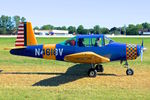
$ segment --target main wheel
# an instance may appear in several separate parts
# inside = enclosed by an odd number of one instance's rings
[[[96,65],[95,70],[96,68],[97,72],[103,72],[104,70],[103,66],[101,65]]]
[[[89,77],[96,77],[97,73],[97,72],[94,68],[90,68],[92,69],[89,69],[88,74]]]
[[[131,69],[127,69],[126,72],[127,75],[133,75],[134,73],[135,72]]]

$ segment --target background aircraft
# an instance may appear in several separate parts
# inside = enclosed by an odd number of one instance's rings
[[[35,38],[31,23],[29,22],[23,22],[19,24],[18,30],[18,34],[14,48],[11,48],[10,53],[14,55],[25,56],[53,60],[64,61],[76,63],[82,63],[91,64],[91,67],[88,72],[88,76],[91,77],[96,77],[98,71],[99,72],[103,72],[104,70],[102,65],[100,64],[113,61],[121,61],[121,64],[124,60],[125,61],[125,65],[127,68],[126,74],[129,75],[133,75],[134,71],[130,68],[129,67],[127,60],[133,60],[137,58],[137,57],[141,55],[141,59],[142,61],[143,52],[145,49],[143,45],[143,41],[142,40],[142,45],[127,44],[117,43],[103,35],[78,35],[65,41],[61,43],[55,44],[44,44],[38,45],[37,42],[36,38]]]

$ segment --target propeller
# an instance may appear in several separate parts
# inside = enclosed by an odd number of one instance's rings
[[[143,45],[143,41],[142,39],[141,50],[141,61],[142,63],[143,55],[143,47],[144,49]]]
[[[144,45],[143,41],[142,39],[141,50],[141,63],[143,59],[143,52],[148,48],[144,48],[144,47],[143,43]]]

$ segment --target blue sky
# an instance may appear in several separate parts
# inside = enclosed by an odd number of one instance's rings
[[[94,26],[95,25],[99,25],[102,27],[106,27],[110,28],[114,26],[119,27],[124,25],[124,24],[128,25],[129,24],[136,24],[144,22],[150,22],[150,0],[4,0],[0,1],[0,15],[7,15],[12,16],[17,15],[26,17],[27,21],[31,21],[34,27],[35,26],[40,26],[46,24],[51,24],[55,26],[66,26],[70,25],[77,26],[81,24],[85,26],[85,28],[89,28]]]

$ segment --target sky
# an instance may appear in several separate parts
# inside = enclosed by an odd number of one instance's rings
[[[76,26],[82,25],[86,28],[91,28],[96,25],[100,25],[100,27],[104,27],[111,28],[115,26],[115,27],[119,27],[130,24],[139,24],[145,22],[150,22],[150,0],[1,0],[0,3],[0,16],[3,15],[13,16],[17,15],[25,17],[28,21],[32,22],[33,27],[34,26],[39,26],[39,27],[43,25],[50,24],[56,26],[71,26],[69,25]]]

